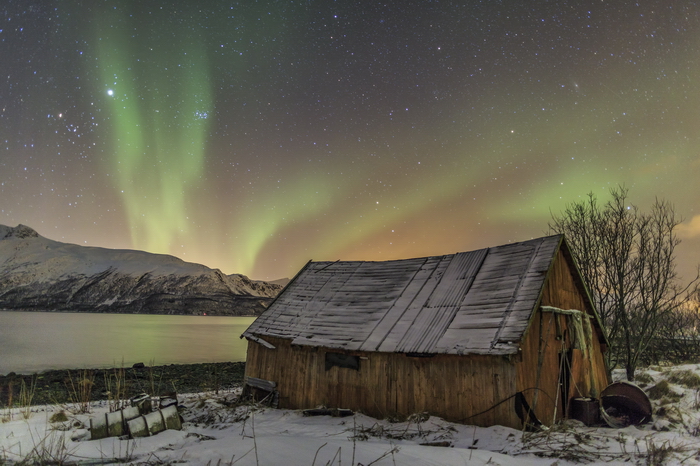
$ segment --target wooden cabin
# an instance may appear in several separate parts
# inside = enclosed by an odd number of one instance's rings
[[[610,383],[603,356],[607,342],[600,321],[562,234],[518,243],[450,255],[383,262],[348,261],[308,263],[242,336],[248,339],[246,382],[249,390],[271,396],[280,408],[350,408],[378,418],[407,416],[425,411],[448,420],[483,426],[501,425],[519,428],[525,423],[542,423],[548,425],[567,416],[572,398],[595,397]]]

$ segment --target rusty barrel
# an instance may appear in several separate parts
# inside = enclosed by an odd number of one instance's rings
[[[629,425],[640,425],[651,421],[652,417],[652,407],[649,398],[643,390],[630,382],[620,381],[611,384],[602,391],[601,396],[601,415],[608,425],[612,427],[625,427]]]

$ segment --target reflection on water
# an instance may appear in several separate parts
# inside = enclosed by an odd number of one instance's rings
[[[204,363],[234,361],[245,361],[247,340],[238,338],[253,321],[254,317],[229,317],[108,314],[29,312],[10,312],[0,311],[0,375],[10,372],[29,373],[52,369],[97,368],[121,366],[128,367],[138,362],[159,365],[181,363]]]

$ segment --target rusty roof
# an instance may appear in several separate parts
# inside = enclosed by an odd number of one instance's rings
[[[246,331],[242,336],[263,338],[269,336],[291,339],[293,344],[372,352],[392,352],[430,354],[509,354],[517,352],[519,342],[538,303],[546,276],[562,241],[561,234],[486,249],[441,256],[379,262],[355,261],[309,262],[286,287],[272,304]]]

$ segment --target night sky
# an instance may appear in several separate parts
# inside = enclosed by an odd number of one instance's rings
[[[50,239],[94,246],[143,249],[265,280],[292,276],[309,260],[380,260],[448,254],[546,235],[551,214],[593,192],[606,201],[610,187],[625,184],[634,203],[646,211],[656,196],[672,202],[683,218],[679,271],[688,276],[700,259],[700,4],[693,1],[397,1],[101,1],[4,0],[0,13],[0,225],[27,224]]]

